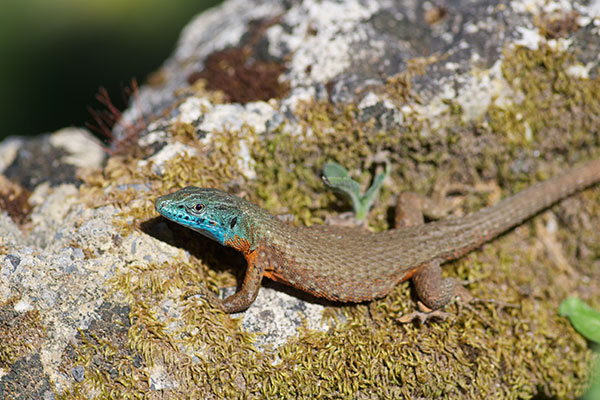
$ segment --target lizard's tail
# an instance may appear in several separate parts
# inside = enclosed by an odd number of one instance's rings
[[[507,215],[506,222],[502,224],[501,217],[496,228],[500,230],[498,234],[520,223],[562,199],[580,190],[600,181],[600,158],[570,170],[562,174],[537,184],[507,199],[502,201],[488,209],[492,213],[498,210],[500,215]]]
[[[454,258],[464,254],[489,240],[518,225],[524,221],[562,199],[580,190],[600,181],[600,160],[594,160],[548,180],[537,184],[492,206],[463,217],[459,225],[451,219],[434,223],[444,225],[446,233],[456,228],[454,234],[446,239],[448,254],[442,254],[446,259]]]

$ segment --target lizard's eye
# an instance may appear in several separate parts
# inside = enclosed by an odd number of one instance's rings
[[[201,203],[197,203],[193,208],[196,212],[199,212],[203,210],[205,206]]]

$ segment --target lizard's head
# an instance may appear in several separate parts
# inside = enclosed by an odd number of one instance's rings
[[[207,188],[201,188],[189,186],[176,192],[158,197],[155,202],[155,208],[162,215],[168,219],[198,232],[218,242],[223,245],[232,247],[242,252],[247,253],[255,249],[259,238],[259,225],[254,220],[255,214],[264,211],[242,199],[217,189]]]

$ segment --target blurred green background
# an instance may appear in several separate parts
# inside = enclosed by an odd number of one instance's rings
[[[220,0],[40,0],[1,0],[0,15],[0,140],[9,135],[34,135],[73,125],[80,126],[93,120],[87,109],[89,105],[97,110],[103,108],[94,98],[100,86],[105,87],[116,106],[123,109],[123,87],[128,86],[134,77],[141,86],[149,73],[157,69],[173,50],[182,28],[198,13],[220,2]]]

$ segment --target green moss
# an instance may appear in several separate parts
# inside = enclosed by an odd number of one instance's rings
[[[505,52],[505,61],[502,65],[503,74],[513,90],[523,95],[522,104],[516,104],[503,108],[492,106],[488,112],[492,129],[500,134],[506,135],[511,145],[533,147],[553,150],[553,146],[578,149],[582,146],[598,145],[598,135],[594,134],[597,125],[594,116],[600,114],[600,100],[597,95],[600,85],[600,81],[579,78],[569,74],[568,68],[576,64],[575,57],[570,53],[554,51],[546,47],[535,51],[524,48],[518,48],[511,53]]]
[[[377,127],[373,120],[362,121],[357,109],[352,105],[336,108],[327,103],[312,103],[303,105],[298,111],[301,133],[290,133],[284,126],[267,137],[254,149],[253,157],[256,161],[257,179],[249,184],[254,188],[249,194],[252,200],[275,213],[293,213],[299,222],[308,225],[322,221],[325,215],[331,212],[332,207],[337,211],[349,211],[351,206],[341,201],[324,187],[321,177],[321,170],[326,161],[335,161],[347,168],[364,187],[368,186],[375,173],[373,159],[377,153],[384,152],[396,168],[392,174],[397,186],[384,186],[374,210],[371,214],[371,225],[378,229],[390,227],[386,211],[392,204],[392,197],[398,192],[398,188],[407,187],[399,178],[414,166],[414,159],[406,158],[408,154],[417,158],[420,150],[427,146],[431,150],[423,166],[428,186],[425,191],[430,190],[435,171],[432,167],[440,160],[446,159],[441,154],[444,145],[438,146],[439,137],[421,138],[414,134],[416,121],[408,121],[402,130],[389,132]]]
[[[97,327],[91,331],[80,331],[77,340],[77,346],[72,349],[74,356],[63,368],[67,377],[75,366],[84,368],[84,377],[83,381],[75,383],[65,391],[55,396],[59,399],[88,399],[92,393],[94,398],[111,398],[134,399],[143,398],[149,391],[149,385],[147,373],[141,366],[137,354],[132,351],[127,343],[127,330],[118,325]]]

